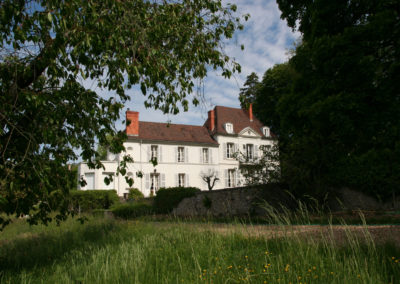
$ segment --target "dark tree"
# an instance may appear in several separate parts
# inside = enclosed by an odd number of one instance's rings
[[[240,89],[239,97],[240,103],[242,108],[247,109],[250,104],[250,103],[254,103],[254,102],[259,85],[259,79],[256,73],[252,72],[249,76],[248,74],[245,84],[244,82],[244,87]]]
[[[276,103],[279,122],[280,141],[284,150],[281,156],[283,173],[292,185],[296,185],[308,191],[323,192],[332,187],[348,186],[385,197],[400,190],[400,27],[399,22],[400,8],[399,1],[331,1],[327,0],[307,1],[277,0],[283,17],[294,30],[297,26],[303,37],[303,41],[288,64],[296,71],[296,77],[290,92],[285,93]]]

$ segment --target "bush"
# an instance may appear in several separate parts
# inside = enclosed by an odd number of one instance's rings
[[[137,201],[144,198],[144,195],[143,194],[139,189],[135,188],[130,188],[129,191],[128,195],[128,199],[131,200]]]
[[[70,205],[74,211],[91,211],[95,209],[109,209],[113,205],[119,201],[119,198],[115,190],[74,190],[70,192]]]
[[[167,213],[172,212],[173,208],[177,207],[180,202],[185,198],[195,196],[196,192],[200,192],[200,189],[193,187],[173,187],[169,188],[160,188],[157,192],[154,200],[154,204],[155,210],[159,213]]]
[[[125,204],[119,205],[113,208],[112,211],[115,217],[126,219],[128,219],[151,214],[153,213],[153,208],[151,205],[144,203],[127,203]]]

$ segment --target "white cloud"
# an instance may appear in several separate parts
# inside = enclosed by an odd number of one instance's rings
[[[207,111],[216,105],[221,105],[235,107],[239,107],[238,95],[248,75],[252,72],[256,72],[261,79],[266,70],[275,64],[283,62],[288,59],[287,50],[293,46],[293,42],[299,37],[299,33],[293,33],[286,23],[280,19],[280,12],[275,1],[270,0],[266,1],[258,0],[229,0],[225,2],[235,3],[238,8],[238,14],[244,14],[249,13],[251,16],[248,22],[244,22],[245,27],[243,31],[238,31],[232,40],[226,42],[226,53],[237,60],[242,67],[242,73],[236,74],[229,79],[223,78],[220,73],[212,70],[204,81],[204,100],[197,108],[191,105],[188,112],[183,112],[177,115],[165,115],[160,111],[145,108],[144,105],[145,98],[138,89],[134,89],[129,92],[132,99],[126,105],[126,107],[140,112],[140,120],[149,121],[167,122],[187,124],[202,125],[207,117]],[[122,120],[117,124],[117,128],[122,129]],[[243,52],[240,47],[241,43],[246,46]],[[121,117],[124,118],[124,112]]]

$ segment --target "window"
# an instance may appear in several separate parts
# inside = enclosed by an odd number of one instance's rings
[[[151,173],[150,176],[150,190],[153,191],[155,190],[156,192],[160,187],[160,175],[157,173]]]
[[[226,152],[226,157],[229,158],[234,158],[234,144],[232,143],[227,143]]]
[[[178,162],[184,162],[185,160],[184,154],[185,150],[184,152],[184,147],[178,147],[178,158],[177,156]]]
[[[203,148],[202,151],[202,155],[203,163],[209,163],[209,149],[207,148]]]
[[[158,155],[158,146],[156,145],[152,145],[151,148],[151,160],[157,159]]]
[[[95,181],[95,174],[93,173],[85,173],[85,177],[84,178],[86,182],[85,190],[86,189],[90,190],[94,189]]]
[[[246,156],[247,160],[252,160],[254,157],[254,145],[252,144],[246,144]]]
[[[227,133],[233,133],[233,125],[230,123],[226,123],[225,125],[225,129]]]
[[[184,173],[180,173],[179,175],[178,173],[178,186],[181,187],[185,187],[185,175]]]
[[[263,127],[262,130],[264,136],[269,137],[270,135],[270,129],[267,127]]]
[[[234,169],[230,169],[228,170],[227,185],[228,187],[232,187],[235,186],[235,171]]]
[[[115,174],[112,172],[104,172],[102,173],[103,183],[104,181],[103,189],[115,189],[114,183],[115,181]],[[106,184],[105,180],[106,178],[110,180],[109,184]],[[112,179],[112,181],[111,182],[110,175]]]

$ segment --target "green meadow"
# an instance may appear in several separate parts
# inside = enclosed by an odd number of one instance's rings
[[[143,219],[127,221],[88,216],[88,220],[82,225],[75,219],[70,219],[58,226],[56,224],[29,226],[24,220],[18,219],[0,233],[0,283],[372,283],[400,283],[400,250],[396,243],[391,241],[378,242],[373,239],[366,226],[360,226],[357,234],[341,226],[343,231],[339,238],[335,234],[335,225],[324,226],[324,231],[313,230],[309,231],[303,229],[308,227],[279,224],[273,226],[244,224],[237,222],[226,224],[220,224],[180,221],[157,222]]]

